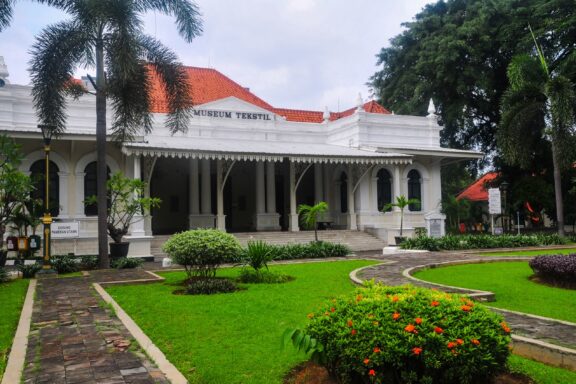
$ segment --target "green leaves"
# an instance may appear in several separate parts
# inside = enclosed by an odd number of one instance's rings
[[[296,212],[300,215],[300,219],[303,225],[308,229],[314,229],[315,233],[315,240],[318,241],[317,230],[317,223],[318,219],[322,214],[328,210],[328,204],[325,202],[320,202],[313,206],[303,204],[299,205]]]
[[[286,345],[290,344],[300,352],[307,354],[310,354],[310,359],[315,362],[323,364],[326,360],[326,357],[324,351],[324,346],[316,339],[312,337],[303,330],[297,328],[295,329],[286,329],[283,334],[282,337],[281,349],[284,349]]]

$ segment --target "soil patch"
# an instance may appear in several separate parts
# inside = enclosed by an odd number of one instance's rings
[[[293,368],[284,378],[284,384],[339,384],[337,380],[329,376],[328,371],[324,368],[312,362],[305,362]],[[527,376],[517,373],[510,373],[506,372],[498,375],[494,380],[486,384],[534,384],[534,381]]]

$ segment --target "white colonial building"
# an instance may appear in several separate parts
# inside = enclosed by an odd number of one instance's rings
[[[171,135],[164,126],[166,104],[156,87],[153,107],[155,127],[152,134],[139,136],[134,142],[108,145],[107,164],[110,172],[121,171],[128,176],[145,180],[149,184],[147,193],[162,200],[161,207],[153,211],[151,216],[132,225],[129,237],[131,256],[149,256],[151,239],[156,236],[199,227],[216,227],[230,232],[265,231],[299,231],[297,205],[326,201],[331,209],[321,220],[334,229],[344,228],[368,231],[386,240],[391,240],[398,232],[400,215],[397,210],[382,212],[383,206],[401,195],[418,198],[422,203],[406,212],[404,226],[409,234],[415,227],[426,227],[437,234],[444,232],[443,217],[440,213],[441,187],[441,167],[443,162],[482,157],[478,152],[441,148],[439,141],[440,128],[432,101],[426,117],[394,115],[373,101],[363,102],[359,96],[354,108],[341,112],[289,110],[273,107],[216,70],[187,67],[195,105],[188,132]],[[53,216],[60,222],[79,222],[79,238],[56,241],[54,252],[96,253],[96,209],[84,204],[84,198],[96,193],[95,99],[88,95],[77,101],[69,100],[66,134],[52,142],[51,175]],[[21,169],[31,174],[43,174],[43,144],[32,102],[30,86],[9,84],[8,70],[0,56],[0,78],[6,83],[0,90],[0,133],[16,138],[26,155]]]

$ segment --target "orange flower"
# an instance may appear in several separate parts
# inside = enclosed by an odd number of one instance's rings
[[[335,308],[333,307],[331,307],[330,311],[333,312],[335,312]]]
[[[440,305],[441,304],[437,301],[432,301],[430,305],[433,307],[436,307]]]
[[[405,327],[405,331],[410,332],[414,332],[415,330],[415,326],[411,324],[409,324]]]
[[[510,333],[511,331],[511,329],[507,326],[506,322],[502,322],[501,324],[502,328],[505,331],[503,332]]]
[[[416,318],[415,321],[416,324],[420,325],[422,323],[422,319],[420,318]]]
[[[352,335],[356,335],[357,331],[354,329],[352,329],[351,332]]]
[[[454,348],[458,345],[454,342],[448,342],[447,344],[447,348],[450,349]]]
[[[356,302],[358,302],[362,300],[362,295],[360,294],[356,296]]]
[[[439,327],[435,327],[434,330],[434,332],[438,334],[442,334],[443,333],[443,329]]]
[[[373,350],[374,353],[380,353],[381,351],[379,347],[375,347]]]
[[[372,369],[367,373],[371,376],[375,376],[376,374],[375,370]]]
[[[468,305],[462,305],[461,308],[463,311],[468,312],[472,309],[472,307]]]
[[[480,344],[479,340],[475,339],[472,339],[471,342],[475,345],[480,345]]]
[[[367,365],[369,364],[370,360],[371,359],[365,358],[363,361],[364,364]]]
[[[314,317],[314,313],[310,313],[306,316],[310,319],[312,319]]]
[[[392,298],[392,302],[396,302],[400,299],[396,296],[393,296]]]
[[[350,327],[354,326],[353,325],[353,324],[352,320],[348,320],[347,322],[347,326]]]
[[[456,339],[457,344],[459,345],[463,345],[464,341],[461,339]]]
[[[415,355],[420,355],[422,351],[422,348],[418,347],[414,347],[413,349],[412,347],[412,353]]]
[[[397,320],[402,316],[397,312],[395,312],[392,316],[393,320]]]

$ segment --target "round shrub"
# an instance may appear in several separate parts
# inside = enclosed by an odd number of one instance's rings
[[[572,254],[568,255],[544,255],[538,256],[530,260],[529,264],[536,276],[549,284],[566,287],[576,288],[576,254]]]
[[[252,283],[256,284],[260,283],[269,284],[282,283],[289,282],[295,279],[291,276],[287,275],[273,272],[266,270],[267,271],[262,271],[244,268],[240,272],[238,277],[238,281],[242,283]]]
[[[241,247],[238,241],[233,235],[214,229],[197,229],[176,234],[166,241],[163,246],[163,250],[167,253],[174,263],[182,265],[185,269],[189,279],[194,276],[209,277],[214,277],[218,266],[224,263],[229,263],[237,261],[241,251]]]
[[[112,261],[111,266],[112,268],[121,269],[133,269],[142,266],[143,262],[143,260],[139,258],[134,258],[122,257]]]
[[[226,293],[233,292],[239,289],[237,287],[231,280],[220,278],[198,278],[190,280],[187,286],[186,293],[191,294],[207,294]]]
[[[51,264],[53,269],[57,271],[58,274],[64,274],[76,272],[79,270],[79,265],[76,258],[71,255],[54,255],[51,260]]]
[[[410,286],[398,287],[388,287],[377,284],[369,284],[366,288],[358,289],[355,294],[330,301],[318,312],[309,314],[310,321],[304,333],[323,346],[321,359],[330,372],[344,383],[485,383],[492,376],[504,369],[509,354],[510,330],[500,316],[462,296]]]

